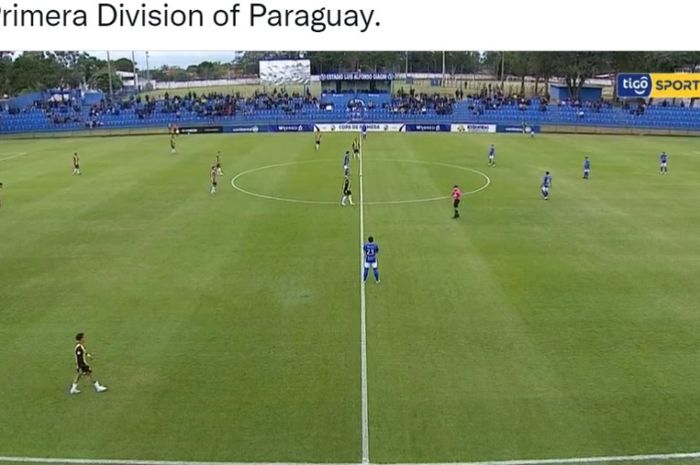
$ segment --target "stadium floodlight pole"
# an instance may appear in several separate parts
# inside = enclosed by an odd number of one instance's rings
[[[504,87],[505,75],[505,51],[502,51],[501,54],[501,89],[503,92]]]
[[[113,91],[112,72],[110,54],[109,50],[108,52],[107,50],[107,60],[108,74],[109,88],[110,98],[113,98]]]
[[[149,57],[149,51],[147,51],[145,52],[146,60],[146,85],[150,84],[150,76]]]
[[[447,86],[446,85],[445,78],[446,80],[446,53],[444,50],[442,53],[442,77],[443,87]]]
[[[132,50],[131,54],[132,60],[132,64],[133,80],[135,93],[138,93],[139,91],[136,66],[135,56],[135,52]]]

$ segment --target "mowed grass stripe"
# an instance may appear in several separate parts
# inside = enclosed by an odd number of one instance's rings
[[[334,212],[334,216],[310,217],[271,202],[253,206],[247,197],[245,202],[223,183],[217,196],[209,196],[207,174],[217,148],[225,146],[224,168],[230,172],[248,156],[225,145],[233,138],[203,139],[195,154],[182,147],[195,138],[180,142],[178,155],[133,155],[119,162],[133,170],[133,177],[115,170],[89,174],[84,156],[84,176],[60,181],[73,184],[63,200],[69,205],[78,197],[86,201],[83,208],[54,216],[57,227],[34,240],[36,258],[66,242],[58,267],[47,272],[36,300],[45,317],[28,328],[26,317],[26,294],[18,293],[12,308],[19,319],[5,348],[32,347],[26,358],[46,358],[30,378],[35,388],[12,395],[14,407],[4,410],[13,416],[26,409],[26,399],[36,397],[41,407],[21,415],[25,420],[2,432],[5,437],[24,432],[7,450],[26,451],[38,447],[105,456],[155,457],[222,458],[234,454],[248,460],[264,458],[303,459],[324,457],[355,458],[359,401],[355,394],[359,385],[356,329],[358,324],[356,292],[348,275],[354,275],[356,253],[343,260],[341,243],[350,246],[353,235],[343,223],[352,223],[351,212]],[[82,397],[63,400],[71,369],[70,340],[77,327],[90,333],[100,380],[112,388],[107,397],[94,397],[86,385]],[[46,410],[75,424],[86,407],[96,412],[79,429],[52,433],[44,443],[31,433],[49,425]],[[293,158],[305,156],[303,144],[291,143],[282,152],[273,147],[251,149],[253,155],[264,152]],[[138,144],[145,152],[158,150],[145,138]],[[333,267],[340,272],[334,276],[318,271]],[[47,385],[45,368],[56,382]],[[57,282],[53,289],[44,286],[51,278]],[[100,184],[109,198],[97,196]],[[281,445],[271,452],[268,447],[271,441]],[[125,441],[114,440],[128,430]],[[106,256],[94,251],[110,249]]]
[[[421,457],[460,460],[456,457],[442,455],[455,440],[485,454],[495,448],[502,450],[503,444],[485,443],[477,436],[465,437],[462,432],[469,429],[476,409],[492,418],[492,433],[509,434],[508,412],[518,405],[525,406],[527,401],[522,398],[504,405],[500,401],[483,403],[497,377],[503,385],[514,384],[523,387],[536,384],[550,390],[557,384],[557,377],[547,366],[547,361],[532,346],[514,305],[507,298],[491,271],[487,259],[480,257],[464,228],[471,228],[479,198],[465,198],[464,217],[458,221],[449,220],[451,213],[449,202],[436,208],[419,208],[401,211],[384,209],[376,221],[383,225],[384,240],[392,249],[385,248],[382,265],[390,279],[402,283],[400,294],[385,295],[394,289],[377,291],[375,323],[386,329],[386,334],[374,335],[380,346],[375,348],[374,359],[384,362],[376,373],[384,390],[371,397],[384,399],[381,419],[395,418],[389,423],[374,422],[378,437],[400,440],[396,443],[380,441],[380,452],[421,448]],[[548,405],[534,398],[533,406],[518,412],[519,417],[546,414]],[[400,367],[396,372],[385,364],[393,359],[406,360],[415,371]],[[409,257],[400,256],[397,269],[391,267],[394,249],[414,251]],[[440,182],[430,175],[430,166],[426,168],[420,182]],[[382,432],[395,430],[395,424],[403,425],[404,437]],[[406,428],[413,423],[403,413],[420,419],[415,430]],[[555,406],[551,420],[565,422],[566,418],[557,418],[560,406]],[[439,238],[433,234],[434,224],[444,224]],[[435,340],[441,341],[441,349],[436,352],[429,350]],[[403,147],[397,150],[407,156],[421,156]],[[466,301],[456,305],[454,298],[458,295],[470,296]],[[431,276],[431,269],[450,269],[439,276]],[[518,348],[514,359],[511,352],[502,353],[502,347]],[[442,187],[449,192],[451,185],[443,178]],[[461,399],[456,405],[453,399],[466,395],[475,399]],[[418,439],[423,435],[431,437],[431,442]],[[570,434],[581,436],[582,432],[573,430]],[[491,352],[489,364],[483,360]],[[378,454],[377,459],[384,462],[384,456]],[[479,281],[471,280],[471,276],[479,276]],[[566,397],[556,394],[564,403]],[[512,457],[515,450],[505,452]]]
[[[384,247],[382,265],[387,281],[398,272],[402,295],[387,297],[387,309],[376,314],[394,316],[382,321],[384,350],[377,352],[375,374],[384,390],[369,396],[375,405],[384,405],[383,423],[375,423],[374,440],[385,448],[375,448],[375,460],[423,461],[555,456],[657,449],[693,450],[693,417],[669,406],[686,403],[677,390],[695,396],[687,377],[697,345],[697,319],[684,312],[688,287],[670,281],[688,282],[672,264],[685,252],[697,250],[697,239],[689,233],[676,247],[662,248],[667,240],[653,241],[682,209],[669,214],[660,208],[646,215],[641,205],[658,198],[654,205],[670,207],[664,181],[656,175],[658,147],[647,148],[641,139],[619,156],[621,166],[634,166],[629,170],[607,165],[606,140],[584,139],[591,151],[580,151],[564,138],[505,138],[496,138],[498,167],[487,171],[494,181],[486,195],[465,199],[458,227],[448,220],[449,207],[429,209],[383,210],[377,231],[398,231],[384,240],[401,251],[399,268],[391,271],[390,248]],[[439,147],[449,161],[485,165],[489,138],[447,136]],[[581,163],[585,152],[594,156],[594,180],[606,175],[611,181],[581,185]],[[539,181],[547,168],[556,175],[551,202],[539,201]],[[651,417],[663,422],[663,428],[682,431],[675,440],[661,441]],[[415,156],[423,158],[437,143],[428,136],[414,142],[426,151]],[[641,179],[634,177],[640,157],[646,153],[650,163]],[[618,195],[631,188],[649,190],[640,198]],[[498,321],[491,327],[475,319],[482,312]],[[413,152],[397,142],[390,150],[407,156]],[[667,393],[663,401],[650,396],[652,387]],[[683,140],[673,151],[684,164]],[[618,214],[629,210],[632,222]],[[384,286],[376,299],[389,294]],[[426,170],[420,182],[431,180]],[[456,227],[462,231],[450,242]],[[647,375],[649,365],[660,367]],[[681,339],[671,343],[669,333]],[[624,415],[608,413],[622,408]],[[644,436],[643,446],[633,438]],[[421,314],[415,308],[425,301]]]

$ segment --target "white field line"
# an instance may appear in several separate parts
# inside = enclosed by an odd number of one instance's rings
[[[362,399],[362,464],[369,464],[369,428],[368,403],[367,362],[366,308],[366,299],[365,286],[363,278],[363,269],[364,263],[363,246],[365,234],[364,227],[364,197],[363,174],[363,156],[364,158],[362,138],[360,134],[359,139],[360,148],[359,167],[359,189],[360,231],[360,289],[361,323],[361,377]]]
[[[28,152],[0,152],[0,161],[3,161],[18,158],[24,156],[28,154]]]
[[[581,457],[554,459],[537,459],[490,461],[462,462],[428,463],[395,463],[383,465],[554,465],[629,462],[643,462],[700,459],[700,451],[690,453],[675,453],[617,456]],[[24,457],[0,456],[0,463],[24,463],[47,464],[80,465],[361,465],[363,464],[351,463],[265,462],[217,462],[183,461],[136,460],[122,459],[92,459],[58,458]]]
[[[312,463],[258,462],[220,462],[198,461],[175,461],[112,459],[85,459],[63,458],[46,458],[24,457],[8,457],[0,456],[0,462],[21,463],[52,464],[77,465],[331,465],[331,464]],[[358,465],[360,464],[333,464],[332,465]]]
[[[326,162],[329,160],[308,160],[269,165],[255,168],[238,173],[231,181],[232,187],[240,192],[250,196],[270,200],[309,205],[337,205],[337,201],[323,201],[294,199],[258,193],[247,190],[238,185],[237,181],[242,177],[252,173],[270,169],[308,163]],[[490,186],[491,180],[486,174],[480,171],[462,166],[430,161],[390,159],[373,159],[373,161],[392,162],[423,164],[442,166],[475,173],[484,178],[485,182],[481,187],[471,191],[462,192],[463,195],[472,195],[482,191]],[[405,200],[364,202],[364,205],[370,205],[374,206],[383,205],[392,205],[415,204],[442,201],[452,198],[449,195],[430,198]]]

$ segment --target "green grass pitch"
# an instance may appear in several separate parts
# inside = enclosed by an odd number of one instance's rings
[[[353,134],[327,134],[318,153],[311,135],[180,136],[177,155],[170,155],[168,137],[95,138],[0,142],[0,380],[0,456],[212,461],[359,462],[361,451],[361,403],[359,207],[340,208],[343,151],[349,148]],[[594,136],[371,134],[364,146],[365,231],[379,243],[382,284],[366,286],[370,457],[375,463],[509,460],[688,452],[700,450],[700,147],[697,139]],[[111,390],[98,395],[84,382],[79,396],[67,395],[73,371],[73,336],[84,330],[96,375]],[[467,191],[480,189],[487,180],[477,170],[490,178],[490,186],[464,198],[461,219],[452,220],[451,201],[396,203],[447,196],[455,183]],[[216,195],[209,195],[208,171],[217,150],[222,150],[224,175]],[[540,200],[539,184],[545,169],[554,174],[550,201]],[[236,184],[255,194],[307,202],[295,203],[251,196],[231,187],[231,178],[250,169]],[[657,156],[662,149],[670,153],[670,175],[660,176]],[[80,151],[82,176],[71,176],[71,155]],[[592,157],[592,179],[581,180],[584,154]],[[359,203],[358,162],[352,162],[354,202]],[[487,167],[487,149],[494,142],[497,149],[497,168]]]

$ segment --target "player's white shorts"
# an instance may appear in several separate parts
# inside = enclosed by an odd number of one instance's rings
[[[371,268],[376,269],[378,268],[378,262],[376,261],[372,262],[366,262],[364,263],[364,267],[367,269]]]
[[[344,165],[344,168],[343,166],[344,171],[346,171],[350,168],[349,167],[348,165]]]
[[[549,188],[546,186],[542,186],[541,189],[542,194],[547,195],[545,194],[549,194],[548,193]]]
[[[490,155],[489,158],[490,161],[493,161],[495,158],[495,156]]]
[[[584,174],[587,175],[590,173],[590,169],[584,169]]]
[[[667,163],[665,162],[663,162],[660,164],[661,168],[665,168],[667,167]]]

